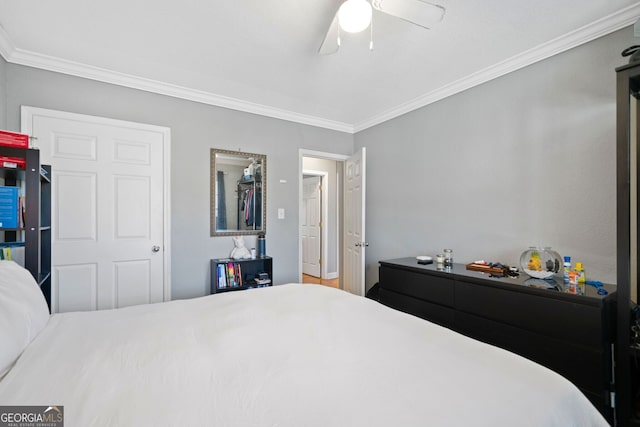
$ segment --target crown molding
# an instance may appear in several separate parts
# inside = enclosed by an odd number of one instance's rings
[[[0,25],[0,54],[7,62],[61,73],[131,88],[201,103],[332,130],[353,134],[400,116],[499,77],[517,70],[611,33],[634,23],[640,15],[640,1],[594,22],[472,74],[355,124],[351,124],[298,113],[265,105],[145,78],[79,63],[16,48],[5,30]]]
[[[351,124],[330,120],[264,105],[194,89],[92,66],[24,50],[13,46],[6,32],[0,26],[0,53],[7,62],[41,69],[131,88],[201,103],[303,124],[353,134],[354,130]]]
[[[637,21],[640,14],[640,3],[635,4],[554,39],[495,64],[409,101],[359,123],[354,124],[354,129],[356,133],[433,103],[499,77],[558,54],[628,26]]]

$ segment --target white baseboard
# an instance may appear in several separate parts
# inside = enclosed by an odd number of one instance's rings
[[[325,279],[335,279],[339,277],[338,273],[337,272],[333,272],[331,273],[327,273],[326,277],[323,278]]]

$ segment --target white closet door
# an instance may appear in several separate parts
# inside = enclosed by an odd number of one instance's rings
[[[365,249],[367,245],[365,235],[366,168],[365,167],[366,151],[364,147],[345,161],[345,200],[344,215],[345,219],[344,256],[345,261],[343,287],[347,291],[356,295],[365,296]]]
[[[303,178],[303,211],[301,235],[302,235],[303,269],[303,273],[309,275],[320,278],[321,276],[321,266],[320,262],[321,256],[321,196],[320,187],[322,178],[319,176],[313,176]]]
[[[167,128],[25,107],[28,117],[22,119],[30,129],[23,129],[35,137],[41,152],[41,163],[52,165],[52,308],[54,312],[105,309],[170,300],[165,269],[165,189],[164,152],[169,133]]]

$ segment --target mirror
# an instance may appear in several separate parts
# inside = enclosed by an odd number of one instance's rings
[[[215,149],[211,149],[210,183],[211,187],[211,197],[210,218],[211,236],[238,235],[248,235],[266,232],[266,155]]]

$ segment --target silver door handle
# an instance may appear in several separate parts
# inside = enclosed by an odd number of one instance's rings
[[[357,247],[367,247],[370,245],[366,242],[356,242],[355,245]]]
[[[155,252],[159,252],[160,250],[160,246],[156,245],[155,244],[152,248],[152,251]]]

